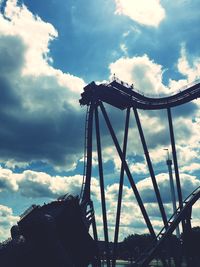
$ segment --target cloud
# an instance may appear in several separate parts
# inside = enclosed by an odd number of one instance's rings
[[[0,18],[2,25],[0,32],[1,34],[21,37],[24,43],[27,47],[25,54],[25,63],[23,67],[23,74],[36,74],[46,73],[49,67],[48,64],[48,59],[49,61],[53,60],[49,57],[49,43],[59,35],[56,30],[50,23],[42,21],[41,18],[36,15],[34,16],[27,8],[24,4],[20,5],[17,0],[8,0],[5,7],[4,12],[4,18],[2,15]]]
[[[114,73],[120,80],[122,80],[130,84],[134,84],[136,88],[140,90],[142,93],[149,94],[154,94],[161,93],[165,92],[166,89],[162,82],[163,69],[161,65],[157,64],[146,55],[142,55],[144,56],[137,56],[129,58],[130,57],[123,57],[110,64],[109,67],[111,75],[110,77],[113,77]]]
[[[16,174],[9,170],[1,168],[0,171],[0,178],[1,192],[6,191],[13,194],[19,194],[28,200],[34,199],[34,203],[40,203],[40,198],[46,198],[50,201],[66,193],[75,195],[79,194],[82,182],[82,176],[78,175],[60,177],[62,176],[51,176],[43,172],[37,172],[29,170]],[[129,186],[124,185],[123,190],[122,208],[121,215],[120,237],[121,239],[131,231],[133,233],[137,233],[148,232],[147,228],[132,190]],[[151,219],[156,231],[158,231],[163,226],[161,220],[159,209],[155,197],[155,195],[150,177],[140,181],[136,184],[139,191],[144,202],[147,212]],[[105,186],[105,191],[107,207],[108,223],[111,231],[110,233],[111,237],[114,230],[117,202],[118,196],[119,184],[116,183]],[[157,180],[168,217],[172,213],[172,209],[169,184],[169,179],[167,174],[161,174],[156,176]],[[97,179],[93,177],[91,183],[91,192],[95,207],[95,211],[97,224],[101,234],[102,231],[102,219],[100,201],[100,192],[99,183]],[[182,190],[184,198],[191,193],[194,189],[200,185],[200,181],[194,176],[188,175],[181,173]],[[12,222],[16,221],[18,217],[10,217],[6,215],[2,223],[2,227],[0,227],[0,232],[6,225],[7,233]],[[195,225],[197,224],[197,208],[194,208],[193,216]],[[7,208],[7,209],[4,208],[2,212],[11,214],[11,209]],[[8,221],[6,220],[10,218],[13,220]]]
[[[53,165],[58,170],[61,168],[70,169],[74,168],[78,159],[81,157],[83,149],[83,138],[84,118],[84,112],[80,112],[79,103],[79,95],[85,84],[81,78],[65,73],[58,69],[53,68],[50,63],[52,62],[50,55],[49,44],[59,35],[54,27],[49,23],[45,22],[39,17],[32,14],[25,5],[18,5],[17,1],[13,1],[7,0],[4,11],[4,15],[0,14],[0,84],[1,88],[0,111],[0,117],[2,124],[0,132],[1,148],[0,146],[1,161],[7,162],[12,162],[12,165],[20,165],[36,161],[42,161]]]
[[[181,89],[182,85],[187,85],[190,80],[198,75],[198,58],[194,57],[184,59],[190,67],[187,78],[186,79],[176,80],[169,80],[169,88],[163,83],[164,77],[164,70],[162,65],[158,64],[146,55],[142,56],[126,57],[122,57],[109,65],[111,76],[115,75],[120,79],[130,84],[134,83],[136,90],[138,89],[147,96],[159,97],[177,93],[177,88]],[[180,158],[179,160],[180,165],[187,164],[192,160],[197,159],[199,136],[198,112],[199,102],[197,100],[172,109],[173,121],[175,135],[177,148],[177,152]],[[145,137],[147,144],[153,163],[165,162],[166,154],[162,148],[171,147],[170,142],[169,130],[167,114],[166,110],[152,111],[144,111],[140,110],[139,114]],[[129,138],[128,155],[131,155],[134,147],[134,153],[138,155],[143,155],[139,138],[136,124],[133,124],[135,128],[131,128],[129,136],[135,136],[135,138]],[[184,58],[181,51],[181,55],[177,62],[177,67]],[[181,70],[179,67],[178,71],[182,74]],[[186,157],[190,161],[186,163]],[[185,49],[183,53],[187,53]],[[184,149],[185,153],[182,153]]]
[[[0,50],[0,83],[3,96],[0,101],[0,116],[2,123],[0,134],[1,145],[0,148],[1,159],[8,166],[28,166],[30,162],[41,161],[53,165],[55,169],[59,170],[64,169],[74,169],[78,160],[83,156],[84,123],[85,111],[80,110],[78,101],[80,93],[85,84],[83,80],[73,75],[54,68],[51,65],[52,60],[49,48],[51,42],[58,37],[58,33],[54,27],[29,11],[25,5],[17,5],[17,1],[8,1],[4,11],[4,16],[0,15],[1,24],[0,31],[1,35]],[[127,57],[121,58],[109,65],[111,76],[115,73],[118,77],[134,85],[146,94],[165,94],[170,91],[162,83],[163,74],[164,70],[162,66],[156,63],[146,55],[129,58]],[[114,123],[121,139],[123,135],[122,126],[119,121],[118,113],[114,114]],[[167,138],[161,136],[164,132],[165,128],[157,127],[157,134],[156,138],[160,136],[160,145]],[[146,126],[147,131],[147,135],[151,141],[150,148],[154,146],[154,140],[152,130]],[[106,149],[110,147],[108,140],[108,135],[103,131],[103,135],[102,139]],[[158,124],[162,121],[157,118],[157,122],[153,122],[154,119],[150,120],[150,116],[146,116],[148,122],[152,121],[152,125]],[[110,158],[115,162],[116,170],[120,165],[117,157]],[[141,150],[135,140],[134,145]],[[126,47],[122,45],[122,50]],[[167,146],[167,141],[163,144]]]
[[[124,43],[122,43],[121,45],[120,43],[120,48],[125,55],[129,54],[128,53],[128,49]]]
[[[18,193],[23,196],[27,198],[45,198],[54,199],[62,195],[66,194],[79,195],[81,189],[83,178],[81,175],[67,176],[52,176],[44,172],[38,172],[30,170],[26,170],[21,173],[15,173],[8,169],[0,168],[0,193],[6,191],[12,193]],[[99,199],[99,184],[96,178],[92,178],[91,182],[92,194],[95,199]]]
[[[140,192],[144,202],[147,203],[152,203],[156,202],[156,198],[151,180],[151,178],[147,178],[143,180],[142,180],[137,183],[139,192]],[[200,185],[200,181],[194,176],[183,173],[181,173],[180,176],[181,185],[183,198],[184,199],[195,189]],[[167,204],[171,202],[169,175],[166,173],[161,173],[155,176],[159,187],[160,193],[162,197],[163,202]],[[175,175],[174,177],[174,182],[175,180]]]
[[[14,215],[12,209],[6,206],[2,205],[0,205],[0,242],[3,241],[9,237],[10,237],[10,229],[19,219],[19,217]]]
[[[198,163],[192,163],[189,165],[185,166],[184,165],[181,169],[182,172],[186,172],[193,173],[195,171],[196,171],[200,170],[200,164]]]
[[[120,240],[123,240],[124,236],[135,233],[141,234],[144,233],[148,233],[148,230],[143,218],[140,210],[132,190],[129,186],[123,185],[123,193],[121,213],[120,226]],[[158,204],[156,200],[155,193],[153,189],[152,183],[150,178],[146,178],[136,183],[136,185],[142,198],[149,217],[156,232],[159,232],[163,225],[159,208]],[[119,186],[116,182],[115,184],[109,185],[105,189],[107,205],[108,220],[109,224],[110,236],[111,240],[113,238],[116,215],[117,203]],[[169,178],[168,174],[163,173],[156,176],[157,182],[159,187],[167,217],[169,217],[172,215],[173,211],[171,200]],[[180,174],[181,180],[183,199],[184,199],[196,188],[200,185],[200,181],[194,176],[183,173]],[[199,225],[198,217],[199,218],[198,212],[199,201],[193,206],[193,215],[192,226]],[[101,210],[98,210],[97,217],[97,222],[98,228],[102,234],[102,218],[100,214]]]
[[[188,57],[190,56],[188,55],[187,54],[186,49],[184,45],[182,45],[181,50],[181,55],[178,61],[177,66],[178,69],[180,73],[187,77],[188,82],[192,82],[199,78],[200,76],[200,57],[197,57],[193,59],[192,63],[189,63]]]
[[[137,163],[133,163],[129,165],[130,170],[132,173],[141,174],[146,174],[148,173],[147,164],[142,162],[135,162]]]
[[[12,179],[12,175],[13,175],[11,170],[8,169],[4,169],[0,167],[0,192],[4,190],[9,191],[17,191],[19,187],[17,183],[17,176],[19,175],[16,175],[16,179]]]
[[[165,11],[163,7],[161,5],[159,0],[151,0],[147,1],[143,0],[115,0],[116,4],[116,9],[115,13],[120,15],[124,15],[135,21],[140,24],[147,26],[149,26],[158,27],[161,22],[165,17]]]
[[[193,83],[194,82],[200,78],[200,57],[194,56],[189,53],[186,49],[186,45],[182,43],[180,51],[180,56],[176,65],[176,67],[180,74],[184,75],[184,79],[181,79],[177,81],[172,79],[169,79],[169,85],[170,91],[175,92],[177,92],[177,89],[182,90],[186,89],[189,86],[187,85],[192,85]]]

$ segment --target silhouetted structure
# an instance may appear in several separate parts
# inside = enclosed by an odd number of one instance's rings
[[[43,206],[32,206],[21,218],[17,225],[11,229],[11,234],[12,238],[0,246],[0,266],[5,267],[85,267],[95,259],[96,251],[96,244],[88,233],[88,225],[85,225],[86,220],[82,208],[79,204],[79,199],[71,196],[65,196],[57,201],[55,201]]]
[[[116,253],[118,241],[119,228],[121,209],[124,175],[126,173],[132,189],[150,234],[153,241],[149,250],[139,256],[134,265],[138,267],[146,266],[156,254],[159,248],[163,247],[164,242],[169,238],[179,223],[182,222],[183,233],[189,233],[191,228],[190,219],[193,204],[200,198],[200,188],[197,188],[184,202],[182,196],[179,173],[171,110],[172,108],[183,104],[200,97],[200,81],[191,84],[183,90],[172,96],[167,96],[159,98],[146,97],[140,93],[135,91],[134,87],[118,80],[114,77],[113,81],[107,84],[103,83],[98,85],[93,82],[84,87],[84,91],[81,95],[80,104],[87,106],[85,130],[85,145],[84,168],[83,183],[81,195],[81,201],[84,202],[92,203],[90,196],[90,186],[92,169],[93,125],[95,123],[100,184],[103,224],[105,243],[107,244],[106,254],[107,258],[107,266],[115,267]],[[137,109],[150,110],[158,110],[165,109],[167,113],[172,153],[179,207],[172,216],[168,221],[159,190],[142,127]],[[133,110],[141,142],[155,193],[164,227],[158,235],[155,234],[153,227],[133,178],[126,160],[126,154],[130,115],[131,109]],[[115,230],[113,252],[110,256],[109,244],[106,205],[104,187],[104,179],[101,146],[101,141],[99,119],[99,109],[100,109],[121,161],[121,168],[119,184],[118,202],[117,206]],[[121,148],[105,108],[103,102],[122,110],[126,110],[123,147]],[[96,228],[95,217],[92,221],[95,242],[97,242],[98,238]],[[163,256],[162,260],[165,267],[168,266]]]
[[[192,235],[191,226],[191,217],[192,207],[196,201],[200,198],[200,186],[183,201],[182,196],[172,119],[171,108],[188,102],[200,96],[200,82],[194,83],[184,90],[173,96],[160,98],[153,98],[147,97],[133,90],[133,86],[128,86],[126,83],[115,80],[110,83],[97,85],[93,82],[85,87],[84,91],[81,95],[80,104],[88,107],[86,115],[85,135],[84,171],[82,188],[80,198],[69,197],[65,196],[52,203],[42,206],[33,206],[28,210],[23,215],[17,226],[14,226],[11,230],[12,239],[0,246],[0,263],[2,267],[37,267],[86,267],[91,262],[94,267],[100,267],[101,263],[98,249],[98,235],[97,231],[93,205],[91,198],[91,188],[93,133],[93,122],[95,121],[99,173],[100,183],[103,224],[105,242],[103,243],[107,266],[115,267],[117,250],[119,247],[118,239],[121,209],[124,176],[125,172],[127,176],[150,234],[150,247],[144,251],[136,250],[134,256],[137,257],[134,264],[135,267],[143,267],[147,266],[151,260],[159,255],[163,263],[164,267],[168,265],[164,253],[167,249],[169,244],[168,241],[176,227],[181,221],[183,230],[182,238],[184,242],[185,251],[188,267],[198,267],[197,258],[189,247]],[[138,109],[153,110],[166,109],[168,118],[170,136],[174,169],[175,170],[176,186],[179,204],[178,208],[168,221],[159,190],[139,116]],[[158,235],[156,235],[149,217],[126,160],[126,154],[130,115],[131,109],[133,110],[150,175],[158,204],[163,224],[163,228]],[[102,160],[101,141],[99,118],[99,107],[101,111],[121,161],[121,167],[115,229],[114,242],[111,247],[109,241],[106,205],[104,187],[103,158]],[[104,102],[122,110],[126,109],[126,114],[123,147],[121,148],[103,103]],[[90,225],[92,225],[94,240],[91,237],[88,232]],[[176,267],[180,267],[180,263],[178,259],[176,261]]]

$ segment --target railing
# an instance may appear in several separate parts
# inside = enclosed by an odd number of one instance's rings
[[[177,217],[178,218],[182,216],[181,212],[186,209],[186,206],[191,204],[192,201],[197,194],[200,194],[200,186],[194,190],[183,202],[183,207],[180,211],[180,207],[177,208],[173,215],[169,218],[168,223],[168,225],[167,230],[164,226],[156,236],[156,238],[152,241],[151,246],[148,247],[135,262],[135,266],[139,267],[140,266],[144,266],[144,260],[146,264],[147,259],[149,259],[155,251],[156,247],[157,247],[162,243],[162,239],[164,242],[164,239],[174,231],[179,222],[180,221],[176,222]],[[168,231],[172,228],[174,228],[175,229],[170,232]]]
[[[133,88],[135,92],[139,93],[139,94],[147,97],[156,98],[160,98],[168,96],[168,94],[162,93],[161,95],[160,93],[154,94],[152,92],[152,94],[148,92],[149,93],[146,93],[140,90],[133,85],[130,86],[128,83],[124,82],[118,78],[114,76],[112,80],[110,80],[112,81],[110,82],[115,81],[126,87],[131,89],[132,88]],[[194,80],[194,81],[187,84],[178,89],[177,90],[174,94],[175,95],[193,86],[198,83],[200,83],[200,79],[198,79]],[[107,85],[110,83],[105,83],[105,85]]]
[[[200,186],[194,190],[183,202],[183,209],[189,201],[189,199],[195,195],[200,191]],[[169,218],[168,223],[170,225],[171,225],[173,221],[173,217],[174,219],[178,214],[179,216],[181,209],[180,211],[180,207],[178,207],[172,216]],[[160,231],[156,236],[157,241],[158,240],[163,236],[164,232],[166,232],[166,227],[163,227]]]

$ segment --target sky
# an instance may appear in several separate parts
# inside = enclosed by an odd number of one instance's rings
[[[77,195],[80,191],[83,173],[84,132],[86,108],[79,105],[80,95],[86,85],[92,81],[102,82],[111,80],[114,74],[121,80],[135,86],[143,94],[157,97],[164,94],[171,95],[181,90],[190,83],[200,78],[200,34],[199,30],[200,20],[199,0],[178,0],[174,1],[154,0],[72,0],[0,0],[0,172],[0,242],[10,236],[9,228],[19,220],[19,215],[32,204],[41,204],[49,202],[66,193]],[[183,199],[200,185],[200,165],[199,161],[200,149],[200,99],[172,109],[173,120]],[[170,141],[166,110],[160,111],[139,111],[139,114],[163,201],[168,217],[172,212],[172,208],[166,160],[167,156],[166,147],[171,158]],[[163,226],[148,170],[146,164],[133,114],[131,114],[127,158],[130,169],[156,232]],[[100,117],[102,147],[109,232],[111,242],[113,238],[120,167],[120,161],[102,117]],[[127,179],[125,176],[120,232],[119,239],[123,240],[127,235],[136,233],[140,234],[148,232]],[[98,168],[95,137],[94,141],[92,183],[92,198],[94,202],[99,238],[103,239]],[[125,112],[106,105],[107,110],[118,139],[122,142],[125,119]],[[192,226],[200,226],[200,200],[193,206]]]

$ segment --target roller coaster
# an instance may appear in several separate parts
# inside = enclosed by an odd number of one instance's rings
[[[191,217],[192,207],[196,201],[200,198],[200,187],[193,192],[183,201],[182,194],[176,148],[171,109],[174,107],[184,104],[200,97],[200,81],[196,81],[177,93],[171,96],[156,97],[158,98],[148,97],[138,92],[133,85],[129,85],[115,78],[112,82],[99,84],[93,82],[84,87],[84,90],[79,101],[81,106],[87,106],[85,129],[85,142],[84,165],[84,170],[82,188],[80,196],[80,201],[87,210],[92,211],[93,216],[90,222],[93,230],[94,240],[98,241],[98,235],[91,197],[92,151],[93,153],[93,129],[95,126],[96,135],[98,162],[101,199],[104,235],[106,247],[106,263],[108,267],[116,267],[116,255],[118,240],[121,211],[124,176],[126,174],[148,229],[153,241],[149,249],[143,252],[134,263],[134,267],[144,267],[148,265],[154,257],[156,253],[170,236],[180,223],[182,224],[183,233],[187,233],[191,228]],[[166,213],[161,197],[155,174],[140,120],[138,112],[139,109],[146,110],[166,110],[168,121],[174,170],[179,207],[168,221]],[[126,159],[127,146],[130,116],[131,109],[133,111],[145,157],[156,197],[164,227],[157,236],[153,227],[132,175]],[[100,109],[121,161],[121,165],[115,227],[113,252],[111,256],[109,246],[109,238],[106,205],[104,183],[104,175],[100,132],[99,111]],[[126,111],[123,145],[121,149],[121,147],[118,140],[104,105],[105,103],[118,109]],[[101,266],[98,260],[95,266]]]

